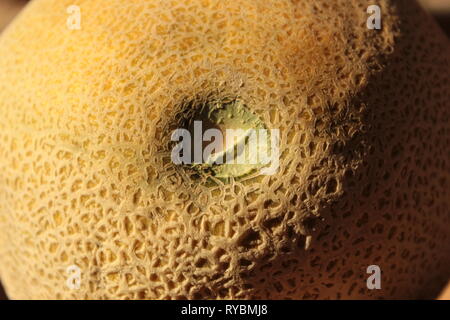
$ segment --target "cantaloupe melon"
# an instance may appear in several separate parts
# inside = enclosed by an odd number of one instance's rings
[[[34,0],[0,37],[0,277],[10,298],[37,299],[192,299],[262,298],[266,299],[435,298],[450,277],[450,86],[450,45],[443,33],[414,0],[375,0],[382,10],[382,30],[367,29],[367,0],[137,0]],[[175,165],[170,160],[170,131],[206,102],[237,98],[270,129],[280,129],[280,168],[276,174],[233,176],[226,181]],[[366,285],[369,265],[381,267],[381,289],[369,290]],[[68,6],[79,5],[81,16],[80,30],[67,28]],[[68,272],[73,266],[80,268],[80,288],[68,286]]]

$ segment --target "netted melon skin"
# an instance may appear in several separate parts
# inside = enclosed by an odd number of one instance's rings
[[[15,299],[264,299],[435,298],[450,276],[450,120],[450,44],[441,31],[413,0],[377,0],[383,11],[383,30],[366,29],[368,1],[358,0],[234,0],[136,1],[114,0],[34,0],[0,38],[0,275],[9,296]],[[180,115],[188,111],[184,102],[237,96],[270,127],[280,129],[280,169],[275,175],[248,177],[212,186],[171,163],[167,143]],[[382,271],[382,290],[369,290],[366,286],[368,265],[379,265]],[[68,30],[66,7],[76,4],[82,9],[81,30]],[[83,276],[79,290],[67,287],[67,267],[78,265]]]

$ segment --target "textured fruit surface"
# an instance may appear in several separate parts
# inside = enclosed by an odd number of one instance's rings
[[[366,0],[232,0],[159,0],[138,1],[116,0],[35,0],[0,37],[0,277],[10,298],[111,298],[126,299],[238,298],[305,299],[330,298],[436,298],[450,276],[450,119],[450,44],[432,19],[412,0],[381,0],[383,30],[367,30]],[[212,184],[170,162],[170,131],[179,125],[179,119],[204,102],[236,96],[270,129],[280,129],[280,170],[273,176],[252,175]],[[368,265],[379,265],[382,271],[382,289],[369,291],[366,286]],[[81,8],[81,31],[66,28],[66,7],[75,4]],[[75,265],[81,269],[80,289],[67,287],[67,268]]]

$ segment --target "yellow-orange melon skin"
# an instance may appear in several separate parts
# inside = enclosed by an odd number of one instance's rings
[[[369,30],[366,26],[368,3],[364,0],[141,0],[34,0],[0,37],[0,277],[10,298],[19,299],[249,299],[324,299],[435,298],[450,277],[450,44],[438,27],[420,7],[412,0],[377,0],[382,10],[382,30]],[[252,176],[210,186],[167,160],[167,143],[180,115],[188,112],[185,101],[238,97],[269,127],[280,130],[280,169],[272,176]],[[366,283],[369,265],[378,265],[382,270],[381,289],[369,290]],[[81,11],[81,30],[67,28],[68,6],[77,5]],[[81,280],[79,289],[67,284],[71,265],[80,269]]]

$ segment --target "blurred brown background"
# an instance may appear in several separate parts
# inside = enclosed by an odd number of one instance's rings
[[[428,10],[433,14],[438,22],[450,38],[450,0],[419,0],[423,5]],[[10,22],[19,12],[22,8],[29,0],[0,0],[0,33]],[[7,299],[3,289],[0,283],[0,300]],[[449,295],[447,299],[450,299],[450,287],[449,290]]]
[[[0,0],[0,33],[17,14],[28,1],[29,0]]]
[[[433,14],[438,22],[450,38],[450,0],[419,0],[419,2]]]

